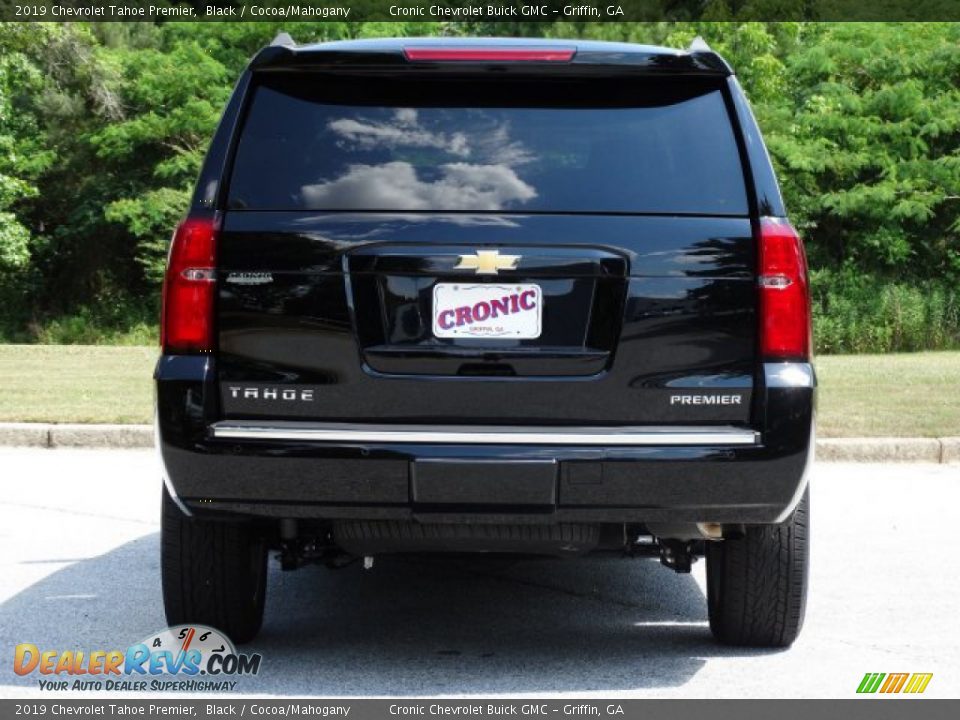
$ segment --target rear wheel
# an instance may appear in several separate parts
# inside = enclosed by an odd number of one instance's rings
[[[256,636],[262,623],[266,585],[266,546],[263,538],[250,523],[204,520],[185,515],[163,487],[161,560],[163,597],[168,625],[201,624],[212,626],[222,631],[236,643],[248,642]]]
[[[787,647],[798,637],[804,619],[808,579],[809,533],[809,488],[792,515],[784,524],[748,527],[743,538],[706,543],[708,609],[711,629],[716,639],[725,644],[758,647]]]

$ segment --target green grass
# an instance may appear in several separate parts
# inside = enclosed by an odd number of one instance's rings
[[[127,347],[60,345],[0,345],[0,422],[149,423],[152,415],[152,372],[158,351],[152,347]],[[817,357],[816,364],[820,384],[818,431],[824,437],[863,436],[960,436],[960,352],[928,352],[909,354],[830,356]]]
[[[151,422],[153,401],[151,376],[158,352],[155,347],[129,347],[62,345],[0,345],[0,422],[147,423]]]
[[[960,352],[923,352],[883,355],[822,356],[815,360],[819,383],[818,434],[823,437],[872,436],[928,437],[960,436]]]

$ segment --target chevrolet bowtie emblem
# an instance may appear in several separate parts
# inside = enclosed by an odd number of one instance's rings
[[[495,275],[501,270],[507,270],[516,268],[521,256],[517,255],[500,255],[498,250],[481,250],[472,255],[461,255],[455,269],[476,269],[476,274]]]

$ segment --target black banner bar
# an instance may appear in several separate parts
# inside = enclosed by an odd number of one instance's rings
[[[960,20],[960,0],[885,0],[879,3],[860,0],[635,0],[584,0],[579,2],[495,0],[491,2],[461,2],[457,0],[211,0],[207,2],[152,0],[0,0],[0,20],[38,22],[82,21],[105,22],[182,21],[243,22],[247,21],[388,22],[470,22],[475,23],[691,21],[915,21]]]

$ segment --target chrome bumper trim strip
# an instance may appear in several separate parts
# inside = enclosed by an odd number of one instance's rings
[[[727,426],[715,427],[644,427],[636,426],[614,427],[535,427],[489,426],[373,425],[312,423],[308,422],[279,422],[268,424],[256,421],[223,421],[211,425],[212,436],[218,439],[356,443],[388,443],[457,444],[473,445],[480,444],[602,446],[655,446],[756,445],[761,441],[757,431]]]

